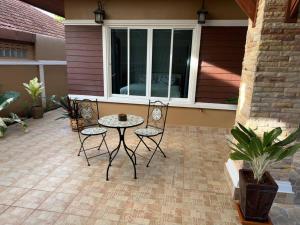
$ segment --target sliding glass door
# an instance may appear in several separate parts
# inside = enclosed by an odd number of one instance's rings
[[[151,88],[151,97],[168,97],[168,89],[170,72],[170,62],[171,40],[172,30],[168,29],[153,29],[152,60],[152,65]]]
[[[145,29],[128,29],[111,29],[111,58],[112,94],[132,96],[158,97],[167,98],[188,98],[191,50],[192,46],[192,41],[193,31],[190,29],[155,29],[151,28]],[[148,86],[152,88],[147,89]]]
[[[111,70],[112,76],[111,74],[112,84],[112,94],[121,94],[121,90],[123,86],[124,87],[127,86],[128,78],[128,70],[127,66],[128,60],[128,40],[127,29],[112,29],[111,32]],[[127,94],[127,90],[125,90],[122,94]]]
[[[131,95],[142,96],[146,96],[146,77],[147,55],[147,30],[141,29],[136,29],[134,30],[130,30],[130,49],[129,66],[130,64],[129,70],[129,74],[130,74],[129,78],[130,82],[129,89],[129,94]]]
[[[192,43],[192,30],[174,30],[173,37],[172,69],[170,89],[170,97],[181,98],[187,98],[188,96],[189,85],[190,63]]]
[[[112,74],[112,94],[133,95],[142,96],[146,96],[146,77],[147,55],[147,29],[111,29],[111,60],[112,64],[111,68]]]

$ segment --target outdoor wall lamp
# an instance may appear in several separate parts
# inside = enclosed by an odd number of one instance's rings
[[[197,11],[198,19],[198,24],[205,24],[206,18],[206,14],[207,16],[208,12],[209,11],[205,10],[205,0],[202,0],[202,5],[201,9]]]
[[[103,24],[104,22],[105,12],[103,8],[103,4],[102,1],[98,1],[98,8],[94,11],[95,17],[95,22],[99,24]]]

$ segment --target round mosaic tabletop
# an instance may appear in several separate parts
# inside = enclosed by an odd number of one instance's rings
[[[144,120],[142,117],[133,115],[127,115],[127,121],[119,121],[118,116],[119,115],[108,115],[110,116],[106,116],[102,117],[98,120],[99,124],[105,127],[114,128],[128,128],[138,126],[142,124],[143,124]]]

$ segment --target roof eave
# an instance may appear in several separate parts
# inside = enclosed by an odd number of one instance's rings
[[[62,0],[20,0],[36,7],[52,13],[62,17],[65,17],[64,8],[64,1]]]
[[[0,28],[0,39],[3,39],[13,41],[18,41],[30,43],[35,43],[36,39],[36,34],[34,34],[26,32],[15,30],[3,28]]]

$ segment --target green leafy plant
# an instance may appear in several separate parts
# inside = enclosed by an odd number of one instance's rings
[[[56,100],[56,96],[54,95],[49,99],[56,105],[63,108],[64,111],[62,116],[56,119],[62,119],[66,118],[75,119],[77,114],[75,113],[79,111],[78,110],[76,107],[76,103],[73,107],[71,99],[67,96],[60,97],[60,99],[58,100]]]
[[[23,85],[31,97],[33,101],[33,105],[35,106],[39,105],[39,101],[42,91],[44,87],[42,82],[38,82],[38,78],[36,77],[31,80],[30,80],[28,84],[27,83],[23,83]]]
[[[240,124],[236,126],[230,131],[236,142],[228,140],[229,145],[232,150],[229,157],[233,160],[243,160],[249,162],[249,163],[254,175],[254,179],[258,182],[256,183],[262,182],[262,178],[266,170],[272,165],[282,160],[287,157],[291,156],[297,152],[300,148],[300,143],[294,143],[300,136],[300,128],[298,129],[283,140],[278,140],[278,138],[282,133],[282,129],[278,127],[274,129],[269,132],[264,132],[263,137],[259,137],[251,128],[247,128]]]
[[[18,117],[17,114],[13,113],[10,114],[11,117],[0,117],[0,137],[3,137],[8,127],[8,124],[14,123],[18,123],[19,124],[25,129],[27,128],[27,124]],[[11,103],[15,101],[19,98],[20,94],[16,92],[7,92],[5,93],[0,95],[0,111],[1,111],[8,107]]]

